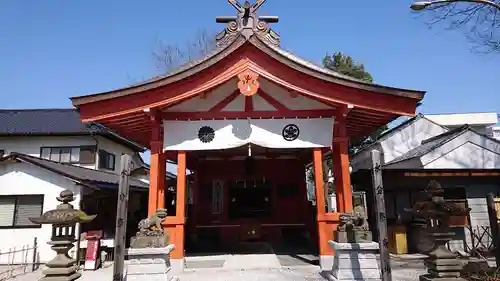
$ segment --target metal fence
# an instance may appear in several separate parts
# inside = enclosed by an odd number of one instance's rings
[[[20,247],[14,247],[7,249],[0,249],[0,281],[8,280],[27,273],[37,270],[39,266],[39,259],[37,238],[35,237],[32,244],[27,244]]]

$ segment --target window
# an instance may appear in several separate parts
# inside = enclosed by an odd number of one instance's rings
[[[42,147],[40,155],[41,158],[63,163],[94,164],[95,162],[95,147],[91,146],[86,146],[84,147]]]
[[[111,170],[114,170],[115,166],[115,155],[108,152],[104,150],[99,150],[99,168]]]
[[[0,228],[36,228],[41,226],[33,223],[28,219],[31,217],[37,217],[42,214],[43,204],[43,195],[20,195],[16,196],[0,196]]]

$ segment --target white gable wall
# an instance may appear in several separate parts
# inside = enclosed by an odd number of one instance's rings
[[[395,132],[390,136],[382,140],[377,144],[357,154],[351,160],[351,164],[354,171],[361,169],[368,169],[371,167],[370,156],[370,151],[374,149],[381,151],[382,163],[387,163],[400,156],[412,149],[420,145],[422,141],[429,138],[443,133],[448,130],[432,122],[425,118],[419,118],[400,130]]]
[[[418,120],[401,130],[381,142],[381,146],[383,150],[384,158],[384,162],[387,163],[411,150],[418,146],[420,146],[422,141],[429,138],[443,133],[448,130],[432,122],[425,118],[419,118]]]
[[[426,169],[500,169],[500,144],[490,139],[471,131],[468,131],[446,143],[440,147],[421,157],[421,162]]]
[[[206,112],[232,94],[237,89],[237,84],[238,80],[236,78],[230,80],[211,91],[208,92],[203,95],[198,95],[180,103],[166,109],[166,111],[173,112]]]
[[[18,163],[0,164],[0,195],[44,195],[43,212],[53,209],[60,203],[56,199],[60,192],[66,189],[71,190],[75,195],[75,199],[72,203],[77,209],[80,201],[81,188],[71,181],[57,174],[27,163]],[[47,243],[50,239],[52,230],[50,225],[45,225],[39,228],[0,229],[0,250],[3,252],[11,248],[19,249],[27,245],[33,246],[33,239],[37,236],[39,248],[39,261],[44,263],[52,259],[55,254]],[[7,255],[0,255],[0,263],[6,263]],[[31,263],[32,252],[27,255]],[[21,253],[17,256],[21,259]]]

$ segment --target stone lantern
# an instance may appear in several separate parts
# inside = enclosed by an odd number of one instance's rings
[[[453,216],[465,216],[470,212],[470,208],[464,208],[454,203],[446,202],[443,196],[444,190],[438,182],[432,180],[424,191],[427,193],[428,197],[426,200],[416,203],[412,209],[405,210],[411,212],[415,217],[425,219],[431,222],[431,227],[426,229],[426,231],[434,245],[433,249],[428,253],[429,257],[425,260],[425,264],[428,269],[428,273],[419,277],[420,281],[437,281],[441,280],[452,281],[466,281],[459,276],[462,269],[462,264],[452,252],[447,249],[446,245],[456,234],[450,230],[450,218]]]
[[[97,215],[89,216],[82,211],[74,209],[73,205],[69,204],[74,200],[74,194],[70,191],[66,190],[61,192],[57,200],[63,202],[54,210],[50,210],[44,213],[39,217],[28,219],[35,224],[52,224],[52,234],[51,239],[48,243],[56,253],[56,256],[46,264],[47,269],[43,270],[44,277],[39,280],[44,281],[68,281],[78,279],[81,275],[76,264],[76,260],[71,258],[67,253],[74,245],[72,244],[76,241],[75,234],[76,223],[86,223],[92,221]]]

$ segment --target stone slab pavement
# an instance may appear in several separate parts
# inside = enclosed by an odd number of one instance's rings
[[[326,280],[320,275],[318,266],[309,265],[305,266],[281,267],[276,268],[244,269],[214,269],[210,268],[198,269],[188,269],[179,276],[180,281],[224,281],[229,280],[252,281],[262,281],[266,280],[279,281],[321,281]],[[397,262],[393,264],[393,281],[417,281],[419,275],[424,274],[425,270],[423,264],[414,261],[407,263]],[[110,264],[96,271],[83,271],[83,274],[79,281],[111,281],[112,273],[112,265]],[[42,275],[40,270],[20,276],[10,280],[15,281],[37,281]]]

